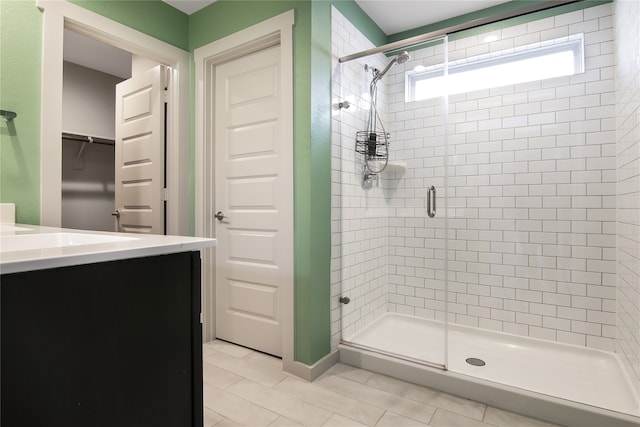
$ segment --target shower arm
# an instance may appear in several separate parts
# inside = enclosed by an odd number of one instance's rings
[[[380,79],[389,71],[392,66],[398,62],[398,61],[397,57],[396,57],[392,59],[382,71],[378,71],[374,69],[375,74],[370,85],[375,86]]]

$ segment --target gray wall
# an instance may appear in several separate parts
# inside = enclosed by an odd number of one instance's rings
[[[83,143],[64,139],[63,144],[62,193],[62,226],[68,228],[113,231],[114,223],[111,213],[114,209],[114,146],[87,144],[81,155],[77,156]],[[115,135],[115,85],[120,82],[121,78],[80,66],[69,62],[64,62],[63,96],[63,132],[113,139]]]

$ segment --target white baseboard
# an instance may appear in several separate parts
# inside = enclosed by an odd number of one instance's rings
[[[339,362],[339,354],[337,350],[335,350],[313,364],[309,365],[295,361],[291,363],[283,362],[283,370],[297,376],[310,382],[315,380],[335,364]]]

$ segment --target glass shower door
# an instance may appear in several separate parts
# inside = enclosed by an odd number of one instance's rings
[[[335,282],[340,284],[339,305],[342,343],[367,350],[441,368],[446,366],[446,250],[445,216],[446,108],[445,97],[441,95],[416,101],[405,83],[418,70],[444,75],[444,40],[438,40],[410,52],[411,59],[404,63],[394,63],[377,83],[377,116],[388,136],[388,163],[382,172],[367,169],[365,155],[356,151],[356,133],[367,128],[367,121],[371,114],[371,83],[376,74],[387,67],[400,51],[387,55],[381,54],[337,65],[334,75],[335,99],[349,100],[350,108],[340,109],[334,116],[334,188],[339,188],[339,198],[334,198],[334,205],[339,204],[340,209],[334,212],[334,247],[341,252],[334,269]]]

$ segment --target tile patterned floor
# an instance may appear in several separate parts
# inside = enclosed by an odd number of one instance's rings
[[[221,341],[215,341],[204,345],[204,387],[205,427],[258,426],[311,426],[334,427],[343,426],[414,427],[558,427],[554,425],[412,384],[343,364],[337,364],[311,384],[283,371],[280,359]]]

